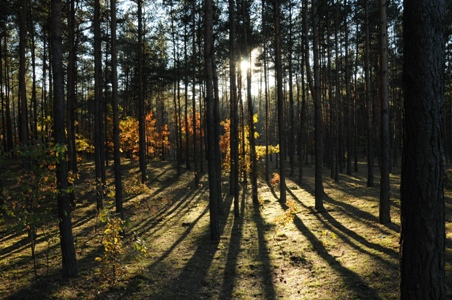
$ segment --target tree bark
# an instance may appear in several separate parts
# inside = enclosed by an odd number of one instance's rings
[[[68,26],[69,52],[68,59],[67,82],[67,107],[66,111],[67,123],[68,156],[68,170],[76,173],[78,172],[75,131],[75,115],[76,93],[75,89],[76,83],[76,77],[77,73],[76,64],[77,54],[76,56],[75,33],[75,0],[70,0],[67,10],[68,10]],[[75,207],[75,195],[73,190],[70,195],[71,201],[71,205]]]
[[[147,177],[146,172],[146,150],[145,115],[145,103],[144,98],[143,75],[143,66],[144,62],[143,55],[143,31],[142,8],[142,0],[138,0],[138,5],[137,9],[138,15],[138,62],[137,60],[138,68],[139,94],[138,99],[138,107],[139,129],[139,161],[141,176],[141,182],[145,183]]]
[[[390,160],[389,153],[390,149],[389,140],[389,100],[388,77],[388,48],[387,25],[387,19],[386,10],[387,0],[379,0],[380,18],[380,88],[381,124],[381,133],[380,137],[381,151],[381,162],[380,167],[381,173],[380,186],[379,221],[382,224],[386,224],[391,223],[390,212],[390,182],[389,178],[390,166]]]
[[[238,110],[236,68],[236,39],[235,16],[235,0],[229,0],[229,52],[230,74],[229,72],[230,80],[230,193],[234,198],[234,213],[235,217],[239,217],[239,164],[238,141]]]
[[[52,52],[53,80],[54,104],[53,108],[54,112],[54,129],[55,145],[58,145],[62,150],[66,145],[65,126],[64,91],[63,80],[64,82],[62,45],[62,5],[61,0],[52,0],[52,27]],[[56,171],[58,195],[57,199],[58,203],[58,214],[60,234],[60,241],[62,253],[62,274],[65,278],[77,275],[77,267],[76,256],[72,232],[71,209],[69,195],[67,192],[68,184],[68,177],[66,157],[67,153],[63,149],[63,153],[59,153],[62,157],[57,164]]]
[[[314,89],[314,112],[315,118],[314,122],[315,130],[315,210],[323,210],[323,199],[324,193],[322,177],[323,142],[322,139],[322,115],[321,108],[320,73],[319,48],[319,39],[318,4],[317,0],[312,0],[313,40],[313,47]]]
[[[192,70],[193,68],[192,77],[192,119],[193,141],[193,149],[194,171],[193,169],[194,174],[195,188],[199,186],[200,177],[198,164],[197,135],[197,126],[196,103],[196,72],[197,74],[196,65],[196,60],[197,56],[196,47],[196,1],[193,1],[192,14],[192,27],[193,25],[192,32],[193,30],[192,37],[192,52],[193,50],[192,59]]]
[[[101,136],[104,134],[104,126],[102,111],[102,78],[101,45],[101,31],[100,20],[101,16],[100,9],[100,0],[95,0],[94,7],[94,17],[93,21],[94,31],[94,63],[95,95],[94,133],[95,145],[95,163],[96,191],[97,209],[98,211],[103,208],[104,188],[103,175],[104,163],[102,159],[102,152],[105,151]]]
[[[19,140],[22,145],[26,145],[28,142],[28,111],[27,106],[26,83],[26,48],[27,28],[26,24],[27,20],[27,0],[19,0],[19,10],[18,14],[19,24],[19,100]]]
[[[372,109],[373,105],[372,102],[371,89],[370,66],[370,40],[369,23],[368,8],[368,4],[367,0],[364,1],[365,8],[365,29],[366,33],[365,44],[365,80],[366,84],[365,90],[365,94],[367,109],[366,119],[367,139],[367,187],[374,187],[374,155],[373,142]]]
[[[404,2],[403,34],[404,44],[404,62],[403,79],[405,102],[404,124],[405,132],[403,145],[401,183],[401,245],[400,268],[400,299],[446,299],[445,252],[445,208],[443,188],[443,125],[444,89],[445,13],[446,9],[444,0],[413,0]]]
[[[288,81],[289,89],[289,122],[288,141],[287,139],[288,145],[287,149],[289,157],[290,167],[290,171],[289,176],[294,177],[295,167],[296,166],[294,156],[295,158],[295,116],[294,107],[293,84],[293,41],[292,34],[293,36],[292,11],[292,7],[290,4],[289,11],[289,27],[288,63],[288,73],[289,77]]]
[[[213,38],[213,9],[212,0],[204,0],[204,7],[205,26],[204,31],[205,37],[204,44],[204,63],[206,75],[206,96],[207,130],[207,139],[209,186],[210,232],[210,239],[216,241],[220,239],[219,218],[219,207],[218,205],[221,201],[221,182],[219,160],[220,154],[218,152],[219,148],[215,146],[217,130],[215,130],[218,105],[214,102],[218,101],[214,96],[214,85],[213,58],[214,51]]]
[[[352,124],[352,107],[353,107],[351,99],[351,90],[350,83],[351,85],[350,79],[351,81],[350,71],[351,65],[350,67],[349,50],[349,35],[348,30],[349,32],[348,24],[347,19],[348,21],[347,8],[347,0],[345,0],[343,5],[345,13],[344,19],[345,43],[345,75],[346,97],[346,110],[347,124],[346,122],[347,130],[347,175],[352,175],[352,131],[353,133]]]
[[[117,64],[117,58],[116,31],[117,27],[116,8],[116,0],[110,0],[111,18],[111,54],[112,88],[113,123],[114,160],[115,184],[115,196],[116,212],[120,215],[121,219],[124,219],[124,214],[122,194],[122,179],[121,168],[120,145],[119,115],[118,83]]]
[[[280,197],[279,201],[282,203],[286,203],[286,194],[285,171],[285,163],[284,154],[286,150],[285,144],[284,125],[284,115],[283,108],[284,110],[283,100],[284,102],[283,93],[283,71],[281,57],[281,49],[282,45],[281,40],[281,21],[280,0],[275,0],[274,15],[275,41],[275,69],[276,73],[277,93],[277,105],[278,127],[279,142],[280,150],[279,148],[280,160],[279,170],[280,180]]]

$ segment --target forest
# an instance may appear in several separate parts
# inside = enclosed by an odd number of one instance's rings
[[[4,0],[0,10],[0,299],[452,299],[452,1],[446,0],[72,0]]]

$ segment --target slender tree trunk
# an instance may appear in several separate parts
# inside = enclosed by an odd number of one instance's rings
[[[374,187],[374,156],[373,141],[372,110],[373,106],[371,93],[372,91],[371,87],[370,68],[370,40],[369,23],[368,8],[368,4],[367,0],[364,0],[365,10],[365,29],[366,33],[365,44],[365,80],[366,82],[365,93],[367,109],[367,116],[366,114],[367,120],[366,126],[367,132],[367,166],[368,164],[367,173],[367,187]]]
[[[75,111],[76,93],[75,89],[77,69],[76,68],[76,56],[75,33],[75,0],[70,0],[68,7],[68,28],[69,50],[67,78],[67,107],[66,111],[67,123],[68,156],[68,169],[74,173],[78,173],[75,132]],[[75,205],[75,195],[72,191],[70,195],[71,199],[71,203],[74,208]]]
[[[218,192],[221,188],[221,172],[219,164],[219,154],[215,145],[216,139],[217,141],[215,126],[217,112],[214,110],[218,109],[216,102],[217,100],[214,96],[214,88],[213,84],[214,79],[213,64],[214,51],[213,34],[213,9],[212,0],[204,0],[204,10],[205,25],[204,32],[205,36],[204,45],[204,56],[206,76],[206,102],[207,124],[207,136],[208,142],[207,146],[208,160],[209,186],[210,232],[210,239],[216,241],[220,239],[219,218],[219,214],[218,203],[221,202],[221,196]]]
[[[265,108],[265,165],[265,181],[268,183],[270,179],[270,175],[269,158],[270,157],[269,150],[269,127],[270,109],[268,85],[268,81],[267,50],[267,40],[264,34],[263,39],[263,57],[264,79],[264,86]],[[262,0],[262,19],[266,18],[265,17],[265,11],[267,8],[266,1]]]
[[[9,83],[8,66],[8,62],[5,55],[4,66],[5,71],[3,76],[4,80],[5,94],[1,96],[3,96],[5,100],[5,108],[6,130],[6,146],[5,150],[8,151],[12,150],[13,146],[13,138],[14,140],[12,126],[13,124],[11,116],[11,104],[9,95],[8,90],[9,92]],[[5,34],[4,37],[3,49],[2,50],[6,55],[8,48],[8,43],[7,34]],[[3,31],[6,31],[5,26],[3,26]]]
[[[221,194],[221,155],[219,143],[220,143],[220,117],[219,110],[220,106],[219,87],[219,83],[217,69],[215,59],[214,40],[212,37],[212,55],[211,59],[213,79],[214,103],[213,101],[214,107],[213,106],[214,114],[214,121],[213,125],[214,133],[214,146],[213,153],[215,154],[215,158],[216,164],[215,163],[216,183],[215,187],[217,188],[216,194],[218,195],[217,208],[220,215],[224,214],[222,199]]]
[[[5,110],[6,112],[5,103],[5,95],[3,91],[4,89],[3,65],[3,61],[4,57],[2,43],[3,42],[1,36],[0,39],[0,95],[1,107],[0,105],[2,124],[1,123],[2,128],[2,132],[1,133],[3,137],[2,140],[2,146],[5,152],[6,150],[7,152],[7,142],[6,117]],[[0,33],[2,29],[0,25]],[[3,201],[0,205],[0,208],[2,204],[3,206]],[[2,194],[0,192],[0,198]],[[1,181],[1,177],[0,175],[0,179]]]
[[[315,135],[315,206],[316,210],[323,210],[323,198],[324,192],[322,178],[322,165],[323,153],[322,130],[322,116],[320,82],[320,70],[319,47],[319,37],[318,4],[317,0],[312,0],[313,39],[313,53],[314,75],[314,93]]]
[[[29,32],[31,39],[31,49],[32,71],[32,87],[31,96],[30,111],[32,111],[32,122],[30,122],[30,127],[34,142],[38,140],[38,128],[37,124],[38,120],[37,111],[38,111],[37,96],[37,87],[36,64],[36,42],[34,26],[32,18],[32,11],[30,8],[29,13],[28,22]]]
[[[52,0],[52,57],[54,93],[54,128],[55,144],[59,149],[63,149],[66,145],[65,127],[64,114],[65,116],[64,99],[64,88],[63,83],[64,79],[63,66],[62,43],[62,5],[61,0]],[[72,232],[71,213],[71,209],[69,195],[67,192],[68,184],[68,172],[66,160],[66,152],[63,152],[61,160],[57,164],[56,170],[58,194],[57,200],[58,202],[58,214],[60,234],[60,241],[62,253],[62,273],[64,277],[71,277],[77,275],[77,267],[76,256]]]
[[[27,102],[26,79],[26,53],[27,23],[27,0],[18,0],[19,10],[19,53],[19,118],[19,138],[20,142],[24,147],[28,142],[28,113]]]
[[[147,178],[146,171],[146,154],[147,150],[146,147],[145,108],[144,96],[143,77],[143,65],[144,61],[143,56],[143,31],[142,8],[142,0],[138,0],[138,63],[138,71],[139,91],[138,104],[139,126],[139,162],[141,174],[141,182],[145,183]]]
[[[245,2],[242,0],[242,11],[244,26],[244,40],[246,52],[246,56],[249,62],[248,70],[246,70],[247,94],[247,99],[248,121],[249,131],[250,171],[250,177],[252,189],[252,200],[256,205],[258,202],[257,171],[256,158],[255,136],[254,121],[254,114],[252,98],[251,87],[252,82],[251,78],[252,74],[252,63],[251,50],[249,47],[249,39],[247,29],[250,28],[248,18],[249,12],[246,11]]]
[[[282,45],[281,40],[281,31],[280,20],[281,16],[280,5],[280,0],[275,0],[274,15],[275,41],[275,64],[277,87],[277,104],[278,126],[278,130],[280,149],[280,163],[279,167],[280,183],[280,199],[281,203],[286,203],[286,194],[285,171],[285,163],[284,154],[286,150],[285,144],[284,125],[284,114],[283,110],[284,108],[283,101],[284,103],[283,92],[283,74],[281,56],[281,49]]]
[[[199,126],[201,134],[199,139],[200,141],[200,152],[199,150],[200,156],[200,174],[204,173],[204,163],[203,154],[205,138],[205,125],[204,127],[205,121],[205,116],[204,118],[205,113],[205,109],[203,105],[203,101],[199,101],[200,122]],[[200,97],[200,99],[204,99],[204,92],[201,86]],[[201,44],[199,44],[198,46],[200,50],[201,48]]]
[[[387,0],[379,0],[380,16],[380,81],[381,121],[381,134],[380,138],[381,148],[381,163],[380,168],[381,172],[380,189],[379,223],[383,224],[387,224],[391,222],[390,213],[390,183],[389,179],[390,161],[389,153],[390,149],[389,140],[389,100],[388,77],[388,51],[387,22],[386,10]]]
[[[236,75],[236,39],[235,16],[235,0],[229,0],[229,51],[230,73],[229,72],[230,80],[230,155],[230,194],[234,196],[234,213],[235,217],[239,217],[239,170],[238,135],[238,109]]]
[[[298,183],[301,184],[303,180],[303,169],[304,155],[306,147],[306,115],[306,91],[305,74],[304,70],[308,71],[309,62],[306,62],[306,59],[309,58],[309,47],[307,22],[307,9],[307,1],[303,1],[302,10],[302,30],[303,34],[301,44],[301,71],[301,88],[302,92],[301,97],[300,126],[300,131],[298,144],[299,168],[299,172]]]
[[[340,167],[339,165],[340,159],[339,142],[340,136],[340,132],[339,128],[341,116],[341,110],[338,110],[339,105],[341,102],[341,90],[340,92],[341,85],[340,81],[339,72],[336,72],[335,77],[336,84],[335,87],[335,96],[333,102],[333,112],[334,110],[333,119],[334,124],[333,129],[333,135],[335,136],[333,142],[333,156],[334,172],[333,177],[336,182],[339,181],[339,171]],[[339,62],[339,46],[340,42],[339,37],[339,28],[340,8],[338,5],[336,8],[336,15],[335,38],[335,59],[338,64]]]
[[[290,4],[289,11],[289,27],[288,64],[288,71],[289,77],[288,81],[289,91],[289,118],[288,145],[287,149],[288,151],[290,166],[290,172],[289,176],[292,177],[294,176],[295,168],[295,158],[294,160],[295,152],[295,117],[294,106],[293,83],[293,51],[292,26],[293,28],[292,19],[292,7]]]
[[[184,81],[184,85],[185,91],[184,96],[185,102],[184,109],[185,115],[184,113],[185,127],[185,155],[186,169],[191,171],[190,158],[190,134],[188,118],[189,117],[188,110],[188,75],[189,71],[188,62],[188,49],[187,44],[188,40],[188,36],[187,23],[184,26],[184,60],[185,64]]]
[[[178,88],[179,74],[178,51],[176,39],[176,35],[174,21],[175,17],[174,15],[173,0],[170,1],[171,21],[171,31],[173,47],[173,54],[174,64],[176,68],[176,75],[173,79],[173,95],[174,115],[174,119],[176,147],[177,172],[178,176],[182,173],[181,166],[182,162],[181,155],[180,132],[179,120],[180,116],[180,112],[177,105],[178,101],[178,96],[177,92]]]
[[[247,175],[245,165],[246,158],[245,141],[245,121],[244,108],[242,94],[242,83],[243,85],[242,79],[241,70],[238,70],[237,74],[238,80],[238,94],[240,121],[240,125],[241,129],[240,134],[240,153],[242,161],[242,164],[240,165],[240,169],[243,179],[243,183],[246,187],[247,181]]]
[[[359,43],[355,41],[355,69],[354,78],[353,109],[353,124],[354,132],[353,130],[354,138],[354,171],[358,173],[358,162],[359,158],[358,149],[358,135],[357,108],[357,100],[358,96],[357,87],[357,78],[358,74],[356,66],[358,66],[358,62],[360,57],[359,48]],[[359,28],[359,24],[360,23],[356,22],[356,38],[355,36],[356,41],[358,41],[360,33]]]
[[[192,59],[192,66],[193,70],[192,75],[193,75],[192,82],[192,119],[193,141],[193,150],[194,170],[193,170],[195,178],[195,187],[198,187],[199,183],[199,179],[200,177],[198,167],[197,132],[197,126],[196,103],[196,60],[197,56],[196,49],[196,24],[195,20],[196,20],[195,16],[196,8],[196,1],[193,1],[192,16],[192,24],[193,28],[192,45],[193,50]]]
[[[404,104],[405,131],[402,158],[401,189],[401,224],[400,299],[447,299],[445,265],[445,207],[443,187],[443,153],[444,69],[445,37],[446,22],[445,18],[446,6],[444,0],[412,0],[404,2],[403,36],[404,46],[404,63],[403,78],[405,99]]]
[[[121,219],[124,219],[124,214],[122,194],[122,179],[121,168],[120,145],[119,115],[118,83],[117,64],[117,47],[116,43],[117,37],[116,31],[117,27],[116,8],[116,0],[110,0],[111,20],[111,60],[112,82],[112,95],[113,117],[113,131],[114,153],[115,190],[115,194],[116,212],[120,214]]]
[[[101,135],[103,135],[103,128],[102,103],[102,73],[101,50],[101,31],[100,20],[101,16],[100,11],[100,0],[95,0],[94,7],[94,17],[93,21],[94,25],[94,58],[95,64],[94,68],[95,90],[95,103],[94,126],[95,154],[95,167],[97,207],[99,212],[103,207],[104,189],[102,178],[103,161],[101,152],[104,151],[104,146],[101,142]]]
[[[353,133],[352,124],[352,108],[350,80],[351,80],[350,71],[349,46],[348,20],[348,16],[347,13],[344,17],[345,21],[344,27],[345,33],[345,76],[346,96],[346,101],[347,134],[347,175],[352,175],[352,155],[353,151],[352,140],[352,131]],[[345,0],[343,5],[344,7],[344,11],[348,12],[347,11],[347,1]]]

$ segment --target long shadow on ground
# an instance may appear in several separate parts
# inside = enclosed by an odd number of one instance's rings
[[[368,212],[362,210],[352,205],[342,202],[333,199],[324,193],[324,197],[323,198],[325,203],[329,203],[341,209],[341,212],[369,226],[377,228],[375,225],[378,224],[378,218],[372,214]],[[313,196],[315,196],[315,192],[313,187],[306,183],[298,186],[303,189]],[[387,229],[389,229],[396,232],[400,232],[400,225],[392,223],[387,225]],[[378,227],[385,235],[390,233],[379,227]]]
[[[229,243],[229,247],[226,260],[226,265],[224,271],[223,277],[223,281],[220,294],[220,299],[232,299],[233,294],[234,282],[237,277],[237,260],[240,250],[243,234],[243,230],[245,207],[245,193],[242,193],[242,199],[240,209],[240,216],[234,216],[234,220],[230,238]]]
[[[394,251],[393,249],[389,249],[377,244],[370,242],[365,238],[345,226],[339,222],[327,211],[317,212],[312,208],[307,206],[289,189],[287,190],[294,199],[301,205],[312,213],[322,225],[330,231],[335,233],[339,237],[353,248],[378,260],[386,265],[393,268],[396,267],[391,263],[386,260],[379,255],[368,251],[359,246],[352,242],[353,239],[360,244],[366,247],[377,251],[385,254],[394,259],[398,259],[398,252]]]
[[[266,228],[265,224],[260,212],[259,203],[253,203],[253,220],[257,227],[258,238],[259,248],[258,253],[262,263],[261,275],[265,289],[265,295],[264,299],[276,299],[276,295],[272,274],[273,274],[269,255],[268,256],[269,251],[265,237],[264,229]]]
[[[293,220],[294,224],[299,231],[304,235],[313,247],[313,251],[321,258],[330,265],[332,269],[336,271],[343,278],[348,278],[344,281],[347,283],[349,290],[354,292],[357,299],[381,299],[376,290],[368,285],[359,275],[343,266],[335,257],[328,253],[328,252],[324,245],[312,232],[296,214]],[[285,204],[278,201],[282,209],[285,210],[288,208]]]
[[[170,278],[163,278],[158,286],[158,290],[152,291],[150,295],[145,295],[148,299],[202,299],[206,297],[203,294],[203,290],[210,287],[214,288],[217,282],[211,282],[206,279],[209,269],[219,245],[219,241],[210,241],[208,228],[208,225],[197,242],[197,247],[194,253],[177,276]],[[207,207],[197,218],[195,221],[190,224],[182,236],[152,264],[148,268],[151,270],[160,269],[164,260],[183,239],[188,235],[195,224],[209,211]],[[223,232],[229,214],[220,215],[220,232]],[[232,201],[231,197],[227,197],[224,202],[225,212],[229,212]]]

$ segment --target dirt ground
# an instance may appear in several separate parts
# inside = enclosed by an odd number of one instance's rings
[[[341,173],[339,183],[330,180],[328,170],[324,169],[325,212],[314,211],[314,182],[312,165],[304,168],[304,183],[300,186],[288,177],[288,199],[292,204],[292,219],[281,222],[288,207],[278,201],[279,190],[259,180],[259,205],[253,205],[250,195],[251,191],[242,185],[240,208],[241,217],[235,219],[227,179],[222,184],[225,215],[221,215],[221,239],[217,243],[209,240],[208,184],[206,174],[202,178],[200,186],[194,187],[194,175],[187,170],[178,175],[174,164],[166,162],[153,162],[149,164],[149,179],[145,187],[138,183],[139,174],[136,162],[126,162],[124,168],[125,206],[130,225],[125,229],[126,239],[140,239],[147,247],[146,256],[141,258],[126,251],[119,262],[118,274],[115,281],[95,258],[103,255],[102,239],[105,225],[97,218],[93,189],[93,165],[88,163],[82,165],[81,178],[77,187],[77,206],[73,214],[74,233],[79,271],[78,277],[63,282],[60,275],[61,257],[58,240],[57,224],[48,225],[45,232],[38,231],[36,277],[26,232],[14,233],[2,222],[0,229],[0,299],[7,299],[278,299],[398,299],[398,271],[400,219],[399,186],[401,170],[395,169],[391,177],[391,226],[378,225],[378,213],[379,177],[375,178],[376,187],[366,187],[366,169],[364,164],[351,177]],[[446,189],[447,211],[447,270],[448,295],[452,298],[452,211],[451,190]]]

